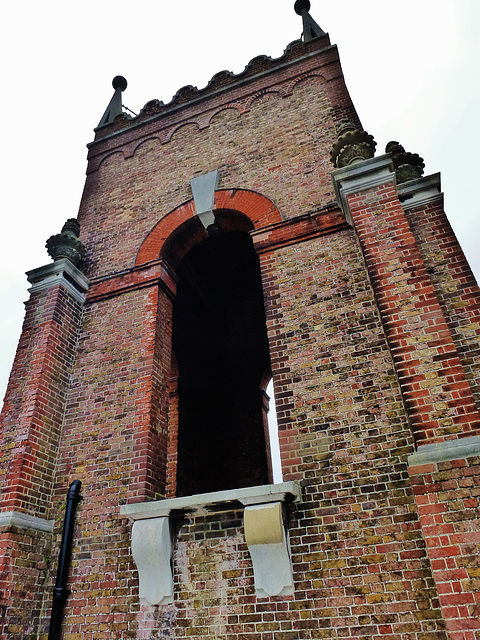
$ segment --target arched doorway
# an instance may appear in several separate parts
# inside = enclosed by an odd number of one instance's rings
[[[176,495],[188,495],[268,483],[271,479],[267,422],[266,416],[268,408],[262,383],[265,372],[270,369],[270,362],[259,260],[248,231],[251,224],[245,216],[231,212],[216,212],[217,225],[186,253],[175,267],[178,283],[172,318],[172,343],[176,370],[175,375],[178,392],[178,402],[175,413],[178,417],[176,464]],[[182,226],[166,245],[165,253],[169,254],[187,232],[190,237],[201,232],[198,221],[194,219]]]

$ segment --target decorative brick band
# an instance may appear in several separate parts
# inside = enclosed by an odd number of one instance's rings
[[[304,241],[317,237],[341,231],[350,228],[343,213],[335,206],[329,206],[319,211],[306,214],[256,231],[252,231],[251,234],[256,250],[259,254]]]
[[[160,284],[169,296],[174,297],[176,290],[176,279],[168,265],[164,260],[159,260],[152,263],[135,267],[129,270],[107,276],[96,281],[92,281],[92,285],[87,300],[89,304],[131,291]]]

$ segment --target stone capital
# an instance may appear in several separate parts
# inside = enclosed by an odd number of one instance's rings
[[[89,281],[83,273],[67,258],[62,258],[52,263],[27,272],[27,279],[32,285],[28,292],[32,293],[55,286],[60,285],[67,289],[79,302],[83,304],[85,300],[85,293],[89,287]]]
[[[424,176],[417,179],[406,182],[397,187],[398,195],[404,209],[408,209],[424,205],[432,201],[443,197],[441,190],[441,177],[439,172],[428,176]]]
[[[390,181],[396,182],[394,167],[390,153],[381,156],[362,161],[349,166],[334,170],[332,173],[332,177],[338,204],[344,212],[349,223],[352,224],[348,200],[349,195],[370,189]]]

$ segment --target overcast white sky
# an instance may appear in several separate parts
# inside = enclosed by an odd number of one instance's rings
[[[24,302],[28,296],[24,272],[50,262],[44,246],[48,236],[59,232],[66,218],[76,217],[86,169],[86,146],[112,94],[111,79],[120,73],[130,82],[123,103],[137,113],[149,99],[157,98],[167,103],[179,88],[187,83],[202,88],[216,72],[226,68],[238,74],[255,55],[280,56],[287,44],[301,35],[301,20],[293,11],[293,0],[175,0],[145,0],[127,1],[84,0],[75,4],[59,0],[27,1],[5,5],[0,30],[1,88],[3,121],[0,258],[0,292],[3,309],[0,318],[0,399],[4,393],[22,323]],[[346,81],[364,127],[378,142],[377,153],[382,153],[388,140],[398,140],[410,151],[418,153],[426,160],[426,174],[441,171],[447,214],[478,278],[480,273],[480,256],[477,248],[480,230],[477,165],[480,151],[479,114],[480,0],[347,0],[337,1],[312,0],[311,14],[339,48]]]

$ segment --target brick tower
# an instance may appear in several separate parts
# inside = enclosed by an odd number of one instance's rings
[[[255,57],[241,74],[218,73],[203,91],[184,86],[168,105],[153,100],[133,119],[121,110],[125,79],[114,78],[114,94],[89,145],[87,179],[78,216],[46,243],[54,262],[29,272],[30,298],[1,418],[1,639],[47,639],[67,491],[73,481],[81,481],[83,498],[77,512],[62,629],[65,640],[133,639],[302,640],[322,639],[480,640],[480,292],[445,215],[439,175],[423,176],[423,160],[394,141],[377,157],[373,137],[363,130],[346,88],[335,46],[311,16],[309,0],[296,0],[295,9],[303,21],[303,35],[279,58]],[[273,377],[283,482],[273,482],[269,437],[267,384]]]

